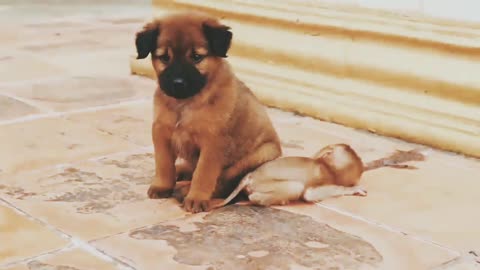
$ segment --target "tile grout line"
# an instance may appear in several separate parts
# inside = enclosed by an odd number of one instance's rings
[[[53,113],[56,112],[52,109],[41,105],[34,101],[7,93],[0,93],[0,95],[17,101],[24,103],[40,111],[41,113],[40,112],[41,115],[43,111],[43,114]]]
[[[20,264],[27,264],[32,261],[46,257],[53,256],[64,251],[66,251],[70,249],[72,245],[70,244],[66,246],[58,249],[56,249],[38,254],[31,257],[26,258],[17,260],[4,264],[0,265],[0,269],[5,269],[11,267],[13,267]]]
[[[30,219],[36,222],[46,226],[49,230],[54,232],[58,234],[63,238],[65,239],[69,239],[69,235],[63,232],[57,228],[49,224],[44,222],[39,219],[32,216],[23,210],[17,207],[13,204],[5,199],[1,198],[0,199],[0,204],[2,204],[11,208],[16,212],[21,215]]]
[[[36,83],[42,83],[40,84],[60,82],[74,78],[85,77],[92,78],[95,76],[88,74],[81,74],[77,75],[69,74],[65,74],[60,76],[48,76],[40,78],[19,80],[4,82],[0,82],[0,87],[9,87],[30,86]],[[129,73],[127,77],[135,81],[153,82],[153,80],[149,78],[139,75],[131,74]],[[108,78],[117,79],[126,79],[125,74],[118,74],[114,75],[110,74],[102,74]],[[32,53],[21,51],[16,49],[15,52],[22,52],[26,54],[32,54]]]
[[[64,74],[66,75],[57,76],[46,76],[41,78],[29,79],[18,80],[6,82],[0,82],[0,87],[11,87],[26,86],[31,85],[35,83],[44,83],[59,82],[63,80],[71,79],[73,75],[69,74]],[[24,52],[19,50],[15,50],[15,52]],[[33,53],[25,52],[23,53],[27,54],[31,54]]]
[[[28,24],[35,24],[33,23],[39,24],[60,23],[68,21],[68,22],[83,23],[87,25],[94,25],[98,23],[110,25],[110,22],[104,20],[113,20],[132,19],[136,19],[143,18],[147,15],[148,19],[154,15],[150,10],[146,10],[141,12],[142,14],[129,15],[120,13],[121,14],[103,14],[95,16],[90,15],[86,14],[76,14],[64,16],[57,18],[42,18],[37,21],[33,22],[28,22]]]
[[[28,174],[41,173],[53,169],[60,169],[65,167],[74,166],[78,164],[81,164],[85,162],[98,162],[100,159],[131,154],[140,153],[149,153],[153,151],[153,146],[142,146],[138,145],[135,149],[132,149],[125,151],[114,152],[103,155],[91,157],[83,159],[76,161],[65,163],[59,163],[38,168],[31,170],[24,170],[20,172],[14,172],[12,173],[8,172],[4,172],[5,176],[10,176],[15,175],[21,173]]]
[[[57,228],[49,224],[44,222],[39,219],[32,216],[26,212],[17,207],[8,201],[0,197],[0,204],[11,209],[20,215],[45,227],[50,231],[54,233],[64,239],[70,240],[69,234],[66,234]],[[71,243],[66,246],[56,249],[45,252],[38,255],[33,256],[29,258],[19,260],[8,263],[2,266],[8,267],[15,264],[24,262],[43,256],[50,254],[54,254],[65,249],[71,245]]]
[[[46,119],[67,116],[81,113],[90,112],[94,112],[118,108],[126,106],[145,103],[152,100],[152,98],[140,98],[142,99],[137,99],[125,101],[120,102],[106,105],[96,106],[79,109],[60,112],[53,111],[41,114],[35,114],[17,118],[9,120],[0,121],[0,126],[27,122],[36,120],[41,119]]]
[[[316,205],[331,211],[351,218],[356,220],[361,221],[374,226],[382,229],[388,231],[402,235],[406,237],[429,245],[434,246],[454,254],[457,256],[461,256],[461,252],[434,241],[424,239],[420,236],[409,233],[407,233],[402,230],[389,225],[360,216],[344,210],[339,209],[335,207],[329,206],[325,204],[320,202],[315,204]]]
[[[114,257],[109,255],[104,252],[99,250],[87,242],[66,233],[46,222],[29,214],[23,210],[17,207],[8,201],[0,197],[0,205],[5,205],[13,210],[19,214],[45,227],[49,230],[57,234],[62,238],[69,240],[69,245],[64,247],[47,252],[34,256],[2,265],[2,267],[7,267],[24,262],[27,262],[42,257],[56,254],[60,252],[75,248],[78,248],[85,251],[94,256],[103,260],[115,263],[118,265],[122,266],[123,269],[134,270],[136,269],[134,267]]]

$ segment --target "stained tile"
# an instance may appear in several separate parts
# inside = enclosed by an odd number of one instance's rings
[[[405,232],[419,236],[465,252],[471,250],[480,250],[480,211],[476,208],[480,201],[476,191],[480,188],[478,180],[478,173],[480,169],[480,162],[476,161],[467,162],[465,161],[459,162],[458,156],[453,163],[447,154],[434,153],[423,162],[415,163],[419,170],[400,170],[383,168],[365,173],[360,183],[368,190],[368,196],[360,200],[348,197],[324,200],[324,204],[373,220],[398,228]]]
[[[299,204],[295,205],[276,207],[275,208],[280,209],[294,213],[306,215],[321,223],[325,223],[341,231],[354,235],[373,246],[382,256],[382,261],[376,268],[381,269],[430,269],[430,268],[451,260],[459,256],[456,252],[428,243],[411,238],[404,235],[376,225],[332,211],[316,205]],[[364,197],[356,197],[360,200]]]
[[[70,270],[93,269],[109,270],[122,269],[120,265],[112,260],[108,261],[93,255],[83,250],[77,248],[77,249],[66,250],[54,254],[31,260],[25,263],[22,263],[5,269],[8,270]]]
[[[33,173],[25,173],[10,177],[4,177],[0,191],[9,202],[69,234],[85,240],[89,240],[114,234],[166,220],[182,217],[185,213],[174,199],[156,200],[149,199],[146,192],[154,174],[153,157],[152,153],[140,153],[130,155],[100,159],[62,168],[50,169]]]
[[[67,244],[68,240],[63,238],[59,235],[39,223],[17,213],[14,210],[3,205],[0,205],[0,244],[0,265],[10,263],[61,248]]]
[[[453,254],[433,246],[407,239],[401,235],[385,231],[377,227],[345,217],[315,206],[309,208],[284,210],[271,208],[241,206],[231,205],[206,214],[199,214],[134,230],[130,232],[103,239],[92,243],[101,250],[140,269],[151,269],[158,267],[165,269],[238,269],[265,269],[269,267],[277,269],[316,269],[320,267],[331,269],[424,269],[452,259]]]

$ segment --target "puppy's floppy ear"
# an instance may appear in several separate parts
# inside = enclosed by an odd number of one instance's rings
[[[157,44],[157,40],[160,30],[159,23],[153,22],[154,23],[149,23],[144,26],[142,30],[136,33],[136,37],[135,41],[137,53],[137,59],[143,59],[147,57],[149,53],[153,52],[156,48]]]
[[[210,51],[211,54],[220,57],[227,57],[226,53],[227,53],[230,47],[233,33],[229,31],[230,27],[223,25],[211,25],[207,23],[203,23],[203,31],[206,38],[208,42]]]

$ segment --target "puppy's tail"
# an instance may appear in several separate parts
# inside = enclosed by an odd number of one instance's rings
[[[403,169],[417,169],[417,167],[405,164],[401,164],[410,161],[424,161],[426,156],[422,153],[422,149],[417,148],[407,151],[397,150],[389,156],[375,160],[369,162],[364,165],[364,171],[372,170],[383,167],[389,167]]]
[[[246,175],[242,178],[242,179],[238,185],[226,199],[222,200],[217,203],[214,203],[211,207],[211,209],[214,209],[222,207],[226,205],[231,201],[243,190],[251,183],[251,175],[250,173]]]

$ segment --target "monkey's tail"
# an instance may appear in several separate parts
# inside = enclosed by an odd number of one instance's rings
[[[369,162],[364,165],[364,171],[372,170],[383,167],[389,167],[403,169],[417,169],[417,167],[405,164],[401,164],[410,161],[421,161],[425,160],[425,156],[420,148],[416,148],[408,151],[397,150],[389,156],[375,160]]]
[[[212,206],[212,209],[214,209],[222,207],[226,205],[231,201],[245,188],[250,184],[251,180],[251,178],[250,173],[246,175],[245,175],[239,183],[237,187],[233,190],[227,198],[217,203]]]

